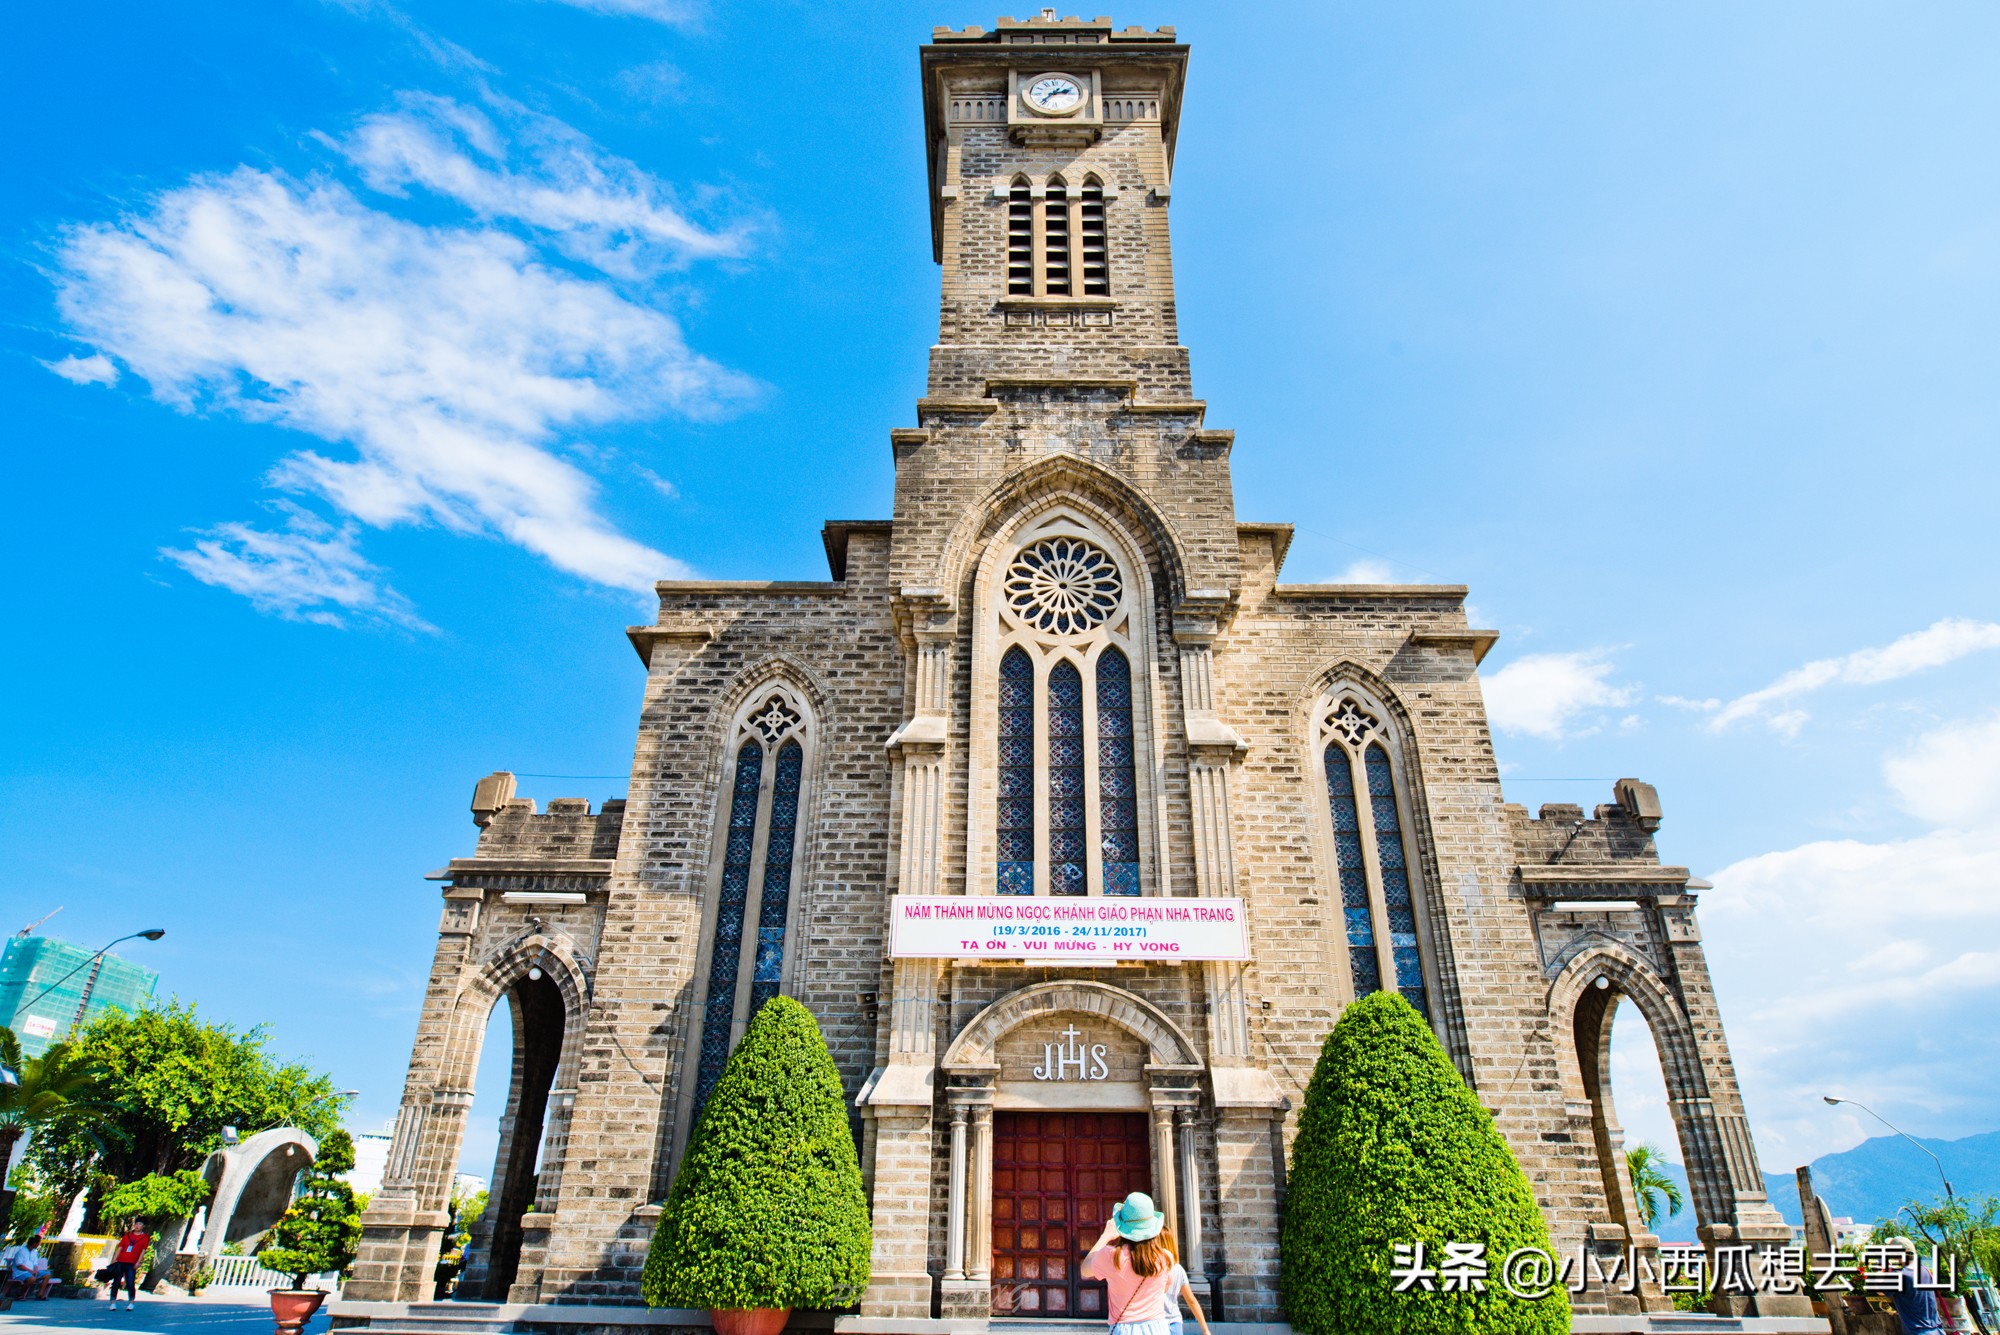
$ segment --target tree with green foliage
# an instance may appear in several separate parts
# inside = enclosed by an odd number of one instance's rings
[[[11,1244],[26,1241],[34,1236],[44,1225],[56,1220],[57,1199],[55,1194],[27,1162],[15,1166],[7,1181],[7,1186],[16,1193],[13,1199],[11,1216],[5,1223],[5,1241]]]
[[[1678,1183],[1659,1166],[1665,1161],[1662,1152],[1652,1144],[1641,1144],[1627,1149],[1625,1155],[1628,1176],[1638,1204],[1643,1223],[1648,1231],[1656,1232],[1661,1223],[1679,1213],[1683,1205],[1683,1196]]]
[[[352,1188],[338,1176],[354,1168],[355,1154],[351,1136],[338,1128],[319,1140],[319,1151],[292,1206],[273,1229],[272,1244],[258,1254],[263,1266],[294,1276],[294,1288],[303,1288],[309,1275],[331,1271],[345,1273],[355,1261],[361,1236],[360,1209]]]
[[[799,1001],[780,995],[758,1010],[707,1101],[661,1216],[645,1265],[641,1291],[649,1305],[732,1310],[844,1307],[858,1301],[870,1278],[871,1225],[843,1091],[834,1063],[813,1016]]]
[[[1913,1200],[1905,1204],[1895,1217],[1877,1221],[1871,1229],[1870,1242],[1878,1242],[1897,1237],[1910,1239],[1928,1265],[1932,1247],[1936,1247],[1943,1279],[1956,1272],[1956,1292],[1967,1298],[1976,1282],[1975,1271],[1989,1277],[2000,1275],[2000,1198],[1983,1195],[1926,1202]]]
[[[242,1030],[200,1018],[193,1007],[177,1000],[130,1014],[110,1009],[91,1020],[71,1047],[117,1095],[116,1105],[95,1124],[60,1115],[34,1142],[29,1156],[46,1176],[85,1190],[106,1174],[119,1182],[195,1169],[220,1145],[224,1126],[235,1126],[247,1133],[277,1125],[295,1125],[320,1140],[338,1128],[342,1103],[330,1077],[272,1056],[263,1029]]]
[[[210,1199],[211,1187],[198,1171],[183,1170],[170,1175],[152,1174],[118,1186],[105,1193],[100,1204],[101,1213],[109,1221],[120,1222],[134,1218],[144,1220],[150,1230],[157,1233],[166,1222],[188,1220]]]
[[[114,1111],[109,1076],[89,1054],[68,1043],[55,1043],[39,1056],[25,1059],[17,1037],[11,1029],[0,1025],[0,1065],[16,1072],[18,1084],[0,1085],[0,1181],[5,1181],[16,1145],[23,1136],[60,1128],[88,1135]]]
[[[1538,1248],[1553,1256],[1550,1234],[1532,1191],[1505,1141],[1417,1012],[1394,992],[1377,992],[1350,1004],[1323,1046],[1300,1113],[1281,1225],[1281,1289],[1290,1324],[1304,1335],[1465,1335],[1498,1331],[1511,1335],[1567,1335],[1571,1325],[1568,1294],[1558,1285],[1543,1299],[1515,1298],[1500,1284],[1503,1262],[1518,1248]],[[1490,1273],[1485,1291],[1396,1291],[1391,1272],[1396,1244],[1423,1244],[1426,1266],[1437,1267],[1448,1243],[1484,1243]]]

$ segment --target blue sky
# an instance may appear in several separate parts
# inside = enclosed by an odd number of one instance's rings
[[[654,574],[823,578],[819,523],[888,513],[891,427],[909,425],[935,323],[914,55],[933,23],[992,23],[988,10],[647,0],[275,0],[258,6],[107,4],[23,9],[6,59],[0,390],[8,406],[0,533],[7,559],[0,905],[90,945],[157,922],[168,938],[129,950],[175,991],[333,1069],[368,1127],[394,1112],[438,912],[424,872],[470,850],[472,781],[510,767],[534,797],[619,793],[642,677],[623,636]],[[1994,578],[2000,300],[2000,12],[1975,4],[1224,5],[1192,1],[1114,13],[1118,23],[1174,23],[1195,49],[1173,203],[1183,329],[1212,425],[1235,428],[1239,515],[1298,524],[1288,577],[1468,582],[1475,619],[1504,633],[1484,672],[1514,800],[1599,802],[1628,773],[1661,787],[1663,855],[1717,881],[1702,904],[1708,949],[1767,1168],[1785,1168],[1873,1133],[1818,1095],[1858,1097],[1919,1134],[1954,1136],[1997,1126],[2000,856],[2000,616]],[[1619,1108],[1633,1136],[1671,1142],[1642,1034],[1621,1028]]]

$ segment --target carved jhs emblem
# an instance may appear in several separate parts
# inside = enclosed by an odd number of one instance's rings
[[[1059,1035],[1066,1041],[1061,1044],[1044,1044],[1045,1057],[1043,1064],[1033,1069],[1033,1078],[1044,1081],[1075,1080],[1103,1080],[1108,1076],[1107,1045],[1095,1044],[1086,1048],[1080,1041],[1081,1034],[1072,1024]]]

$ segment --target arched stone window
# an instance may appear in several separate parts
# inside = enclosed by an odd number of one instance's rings
[[[1109,273],[1104,189],[1097,176],[1088,176],[1080,192],[1078,211],[1078,237],[1080,249],[1082,288],[1083,295],[1109,296]]]
[[[1150,839],[1141,819],[1148,798],[1147,711],[1136,685],[1142,678],[1141,590],[1116,541],[1080,516],[1064,509],[1045,517],[1012,538],[992,574],[993,594],[988,603],[997,635],[993,681],[993,864],[988,883],[996,894],[1143,894]]]
[[[1431,1015],[1429,950],[1397,745],[1385,722],[1387,712],[1349,688],[1324,696],[1313,714],[1313,745],[1319,770],[1324,775],[1334,875],[1340,898],[1351,982],[1357,998],[1391,985],[1428,1019]]]
[[[800,820],[810,741],[807,710],[801,697],[785,685],[773,685],[756,691],[734,722],[718,853],[712,869],[707,956],[699,1038],[696,1045],[693,1114],[697,1119],[750,1015],[783,986],[789,922],[794,899]]]
[[[1058,175],[1050,177],[1046,185],[1043,206],[1044,293],[1048,295],[1069,295],[1072,290],[1071,278],[1072,242],[1071,202],[1065,181]]]
[[[1013,295],[1034,295],[1036,291],[1035,272],[1035,230],[1034,207],[1030,183],[1025,176],[1017,176],[1011,184],[1008,196],[1008,294]]]

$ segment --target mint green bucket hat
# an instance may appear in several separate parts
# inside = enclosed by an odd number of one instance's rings
[[[1133,1192],[1119,1205],[1112,1218],[1119,1234],[1125,1239],[1136,1242],[1149,1240],[1157,1236],[1166,1224],[1166,1217],[1158,1211],[1152,1198],[1145,1193]]]

